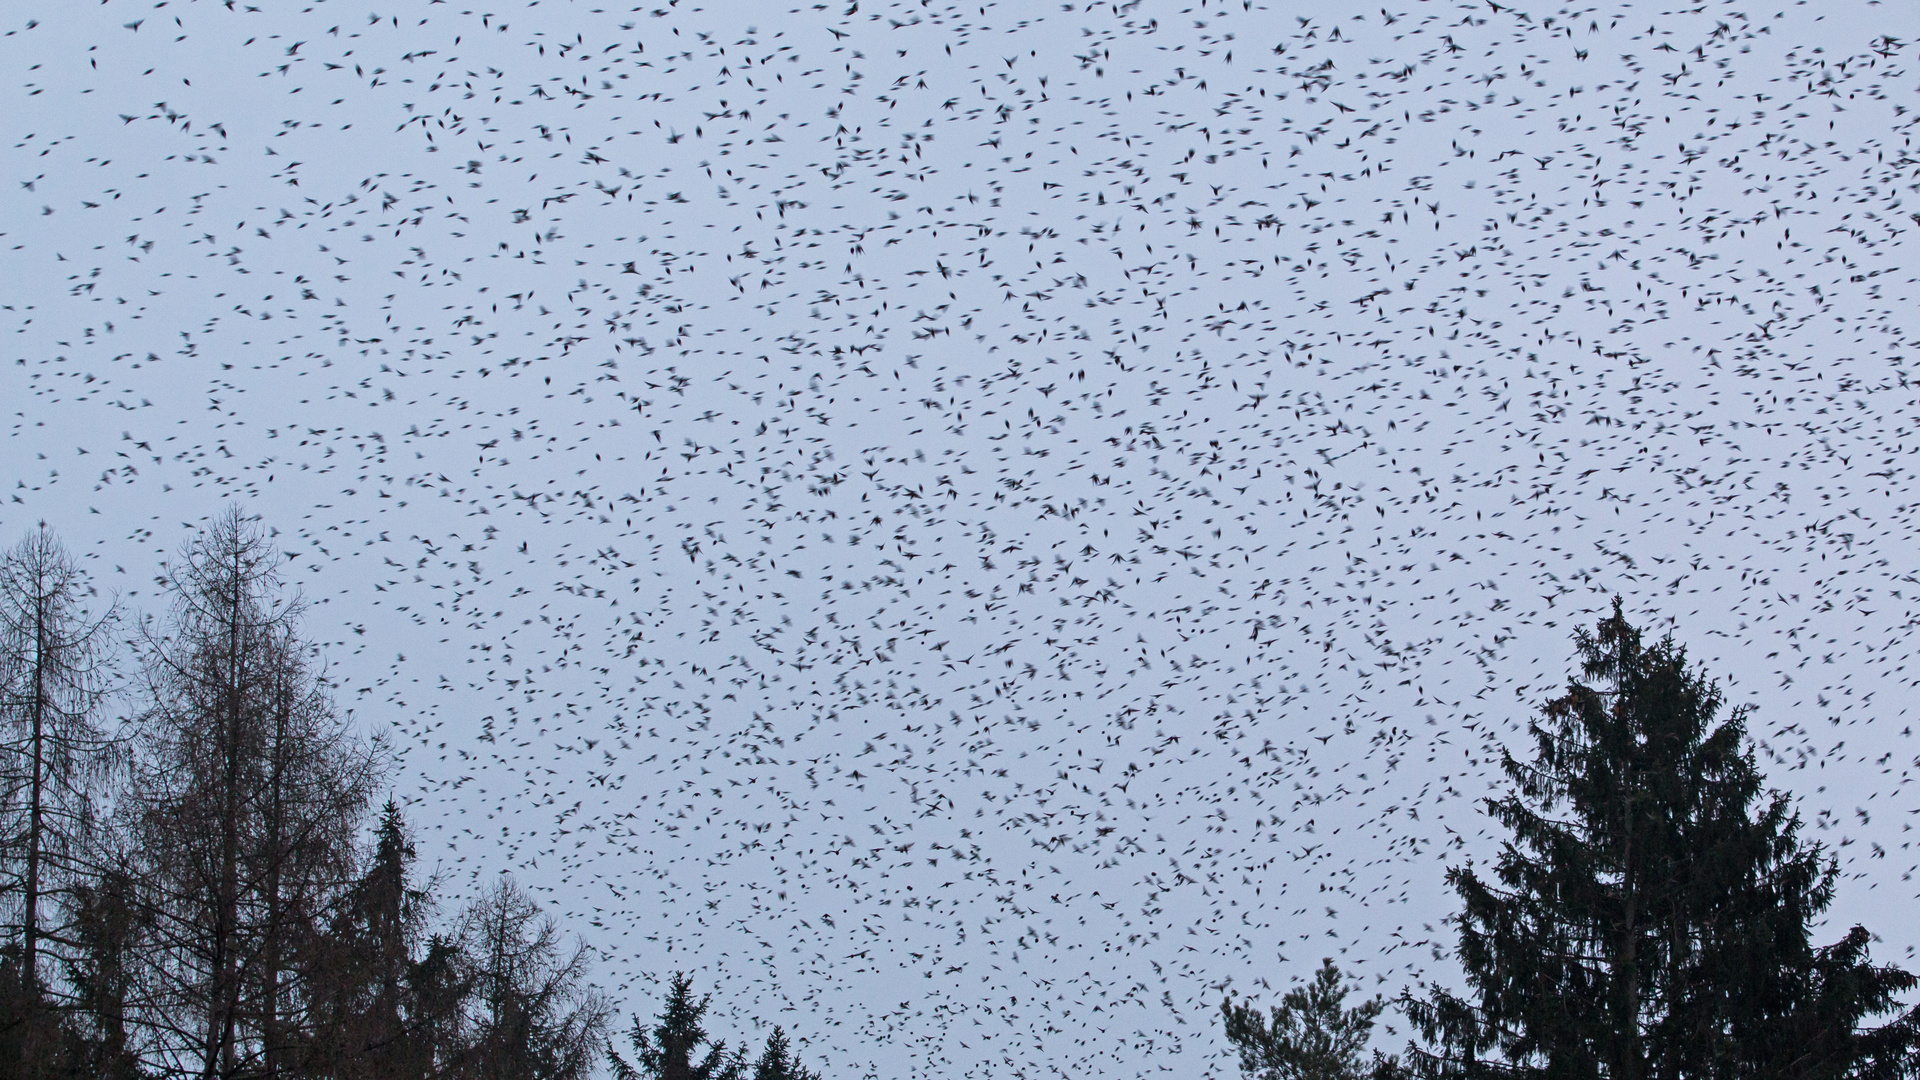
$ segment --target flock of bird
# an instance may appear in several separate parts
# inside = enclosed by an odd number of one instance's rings
[[[130,607],[160,605],[159,568],[208,517],[235,500],[273,527],[344,705],[405,748],[395,792],[456,892],[511,869],[599,950],[598,979],[644,1014],[670,972],[690,969],[736,1015],[785,1024],[830,1076],[1231,1075],[1213,1017],[1225,993],[1272,999],[1329,955],[1383,995],[1453,976],[1444,867],[1496,850],[1479,802],[1611,595],[1679,638],[1752,714],[1763,766],[1843,861],[1836,922],[1867,921],[1882,959],[1914,963],[1916,758],[1908,667],[1920,558],[1912,511],[1916,277],[1902,254],[1920,218],[1915,11],[1871,3],[1553,6],[1495,3],[951,3],[390,5],[117,1],[14,9],[0,35],[9,84],[4,282],[5,531],[46,519]]]

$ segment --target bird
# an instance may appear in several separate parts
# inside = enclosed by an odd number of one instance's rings
[[[511,869],[592,945],[606,986],[696,966],[743,1015],[808,1014],[808,1054],[831,1069],[981,1075],[1053,1066],[1095,1076],[1235,1062],[1212,1025],[1225,985],[1289,987],[1331,950],[1390,994],[1445,974],[1446,868],[1499,851],[1481,807],[1569,677],[1572,637],[1620,598],[1688,643],[1745,709],[1767,774],[1830,832],[1863,912],[1911,898],[1914,749],[1908,725],[1910,367],[1904,281],[1908,44],[1823,11],[1531,14],[1492,2],[1463,20],[1419,6],[1322,19],[1216,4],[1180,21],[1132,4],[1051,13],[990,4],[812,8],[732,22],[673,3],[632,12],[430,12],[354,19],[229,4],[137,19],[78,9],[60,29],[22,21],[10,231],[7,529],[51,520],[126,605],[165,612],[165,560],[232,503],[272,526],[339,705],[392,738],[396,789],[457,900]],[[1903,920],[1873,919],[1896,963],[1920,944]]]

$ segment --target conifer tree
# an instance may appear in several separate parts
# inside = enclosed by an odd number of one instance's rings
[[[99,721],[98,708],[109,686],[108,634],[115,617],[111,607],[96,619],[84,609],[91,591],[76,563],[44,523],[0,558],[0,814],[0,888],[5,894],[8,926],[0,957],[0,1066],[39,1076],[57,1055],[57,1025],[43,956],[61,900],[85,878],[88,852],[96,823],[95,801],[116,749],[116,742]]]
[[[139,945],[140,915],[132,870],[122,862],[99,865],[88,881],[75,887],[70,898],[70,924],[75,943],[67,962],[67,981],[73,1004],[67,1021],[69,1069],[73,1074],[103,1080],[135,1080],[142,1075],[136,1050],[129,1037],[129,1011],[134,999],[134,965]]]
[[[608,1046],[610,1064],[617,1080],[740,1080],[748,1062],[744,1049],[728,1053],[725,1041],[712,1041],[703,1023],[711,1002],[711,994],[696,1001],[691,994],[692,978],[684,973],[677,973],[670,982],[667,1001],[650,1029],[635,1015],[628,1036],[636,1059],[631,1064]]]
[[[1513,792],[1487,803],[1493,818],[1511,832],[1487,880],[1470,865],[1448,872],[1464,908],[1455,918],[1467,995],[1439,991],[1405,1005],[1426,1043],[1410,1062],[1425,1077],[1802,1078],[1893,1076],[1913,1067],[1920,1017],[1907,1010],[1876,1029],[1865,1022],[1900,1009],[1895,996],[1916,986],[1912,974],[1867,960],[1868,932],[1857,926],[1835,945],[1814,946],[1809,926],[1833,899],[1838,862],[1818,844],[1803,841],[1787,795],[1763,791],[1739,707],[1725,711],[1722,690],[1695,668],[1670,636],[1649,646],[1617,602],[1595,632],[1576,632],[1582,675],[1529,726],[1536,750],[1530,762],[1503,756]]]
[[[510,877],[501,880],[470,905],[462,921],[461,946],[473,981],[469,1009],[472,1038],[464,1052],[463,1072],[480,1080],[587,1080],[603,1042],[609,1010],[601,994],[586,981],[588,954],[583,942],[566,954],[558,927]]]
[[[426,935],[434,882],[414,881],[415,850],[398,807],[390,798],[381,813],[361,875],[337,900],[326,932],[305,955],[305,983],[311,987],[315,1037],[310,1071],[342,1079],[435,1076],[459,1059],[463,1029],[461,1004],[471,983],[462,965],[434,952],[446,943]]]
[[[298,1070],[311,1045],[309,988],[299,981],[299,958],[324,929],[325,911],[351,875],[355,835],[382,762],[377,747],[356,738],[336,711],[297,631],[302,605],[279,589],[276,551],[261,529],[232,508],[197,538],[168,576],[176,604],[162,635],[147,639],[141,757],[129,794],[132,839],[142,864],[149,943],[142,975],[150,992],[140,1013],[154,1060],[167,1071],[196,1073],[207,1079],[280,1075]]]
[[[791,1054],[790,1041],[783,1028],[776,1025],[769,1035],[761,1056],[755,1064],[753,1080],[822,1080],[819,1073],[802,1066]]]
[[[388,1075],[399,1077],[426,1076],[432,1077],[465,1075],[457,1066],[464,1061],[472,1037],[465,1009],[474,989],[474,980],[457,938],[447,933],[432,933],[428,938],[422,955],[407,967],[406,1001],[408,1006],[401,1053],[396,1060],[404,1064]],[[413,1071],[409,1062],[419,1066],[419,1071]]]
[[[1247,1080],[1359,1080],[1364,1077],[1388,1078],[1396,1074],[1397,1059],[1374,1052],[1370,1061],[1363,1056],[1376,1019],[1386,1004],[1378,996],[1349,1008],[1343,1003],[1353,987],[1343,981],[1338,966],[1328,957],[1309,984],[1289,990],[1265,1019],[1252,1005],[1226,1000],[1221,1004],[1224,1033],[1238,1053],[1241,1069]]]

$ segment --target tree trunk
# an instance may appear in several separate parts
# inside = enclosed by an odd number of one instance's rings
[[[1633,794],[1630,780],[1622,782],[1627,789],[1622,808],[1620,825],[1622,832],[1621,877],[1622,903],[1618,960],[1617,983],[1621,988],[1621,1014],[1615,1020],[1615,1036],[1622,1039],[1614,1069],[1616,1080],[1641,1080],[1639,1027],[1640,1009],[1639,935],[1638,914],[1640,881],[1635,862],[1635,819]],[[1622,707],[1616,700],[1616,710]]]
[[[222,688],[221,716],[224,765],[220,813],[221,846],[214,932],[215,983],[209,996],[209,1034],[204,1076],[208,1080],[229,1076],[237,1071],[236,1016],[239,1007],[238,962],[240,821],[242,812],[241,775],[244,758],[243,736],[245,719],[242,698],[242,574],[240,552],[234,551],[231,582],[235,591],[227,612],[225,682]]]
[[[49,598],[37,594],[34,598],[35,614],[35,653],[32,696],[29,703],[32,753],[32,767],[22,935],[22,977],[27,1007],[37,1013],[40,1001],[37,961],[44,792],[47,688],[47,664],[50,658],[46,607]]]
[[[284,907],[282,892],[285,799],[283,786],[286,768],[286,747],[288,720],[283,673],[277,673],[274,700],[274,726],[265,827],[266,882],[264,887],[265,919],[261,969],[261,1030],[265,1076],[278,1078],[285,1046],[280,1030],[279,999],[281,986]]]
[[[339,720],[322,681],[307,667],[297,629],[299,601],[278,599],[272,547],[248,521],[232,511],[192,545],[173,576],[177,610],[166,635],[149,639],[145,668],[151,700],[143,725],[148,752],[140,763],[135,793],[146,874],[155,884],[158,912],[171,939],[151,955],[157,996],[149,1023],[159,1053],[202,1080],[284,1077],[300,1072],[315,982],[328,976],[309,949],[316,917],[350,872],[354,837],[381,759]]]

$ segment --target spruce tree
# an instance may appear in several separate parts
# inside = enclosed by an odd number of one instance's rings
[[[1289,990],[1265,1018],[1251,1005],[1227,999],[1221,1004],[1224,1033],[1238,1053],[1242,1074],[1249,1080],[1359,1080],[1364,1077],[1389,1078],[1397,1075],[1398,1060],[1375,1051],[1369,1060],[1364,1054],[1374,1023],[1386,1003],[1378,996],[1348,1008],[1344,1003],[1353,986],[1344,982],[1338,966],[1328,957],[1309,984]]]
[[[1820,844],[1803,841],[1787,795],[1764,791],[1739,708],[1725,710],[1722,689],[1689,664],[1671,635],[1649,646],[1616,603],[1594,633],[1576,632],[1582,675],[1529,726],[1536,753],[1526,763],[1503,755],[1512,793],[1486,804],[1493,818],[1511,832],[1487,880],[1470,865],[1447,875],[1464,906],[1455,918],[1467,995],[1439,991],[1405,1006],[1429,1046],[1415,1049],[1411,1064],[1426,1077],[1799,1078],[1894,1076],[1913,1068],[1920,1018],[1911,1010],[1874,1029],[1863,1022],[1899,1010],[1894,996],[1916,986],[1912,974],[1867,960],[1869,934],[1858,926],[1830,947],[1813,945],[1810,925],[1832,902],[1838,863]]]
[[[761,1056],[755,1066],[753,1080],[821,1080],[820,1074],[802,1066],[791,1054],[789,1038],[781,1027],[776,1025],[769,1035]]]
[[[437,943],[426,935],[435,882],[414,881],[415,849],[398,805],[390,798],[382,811],[359,877],[335,901],[326,934],[317,937],[304,957],[315,1031],[312,1071],[346,1080],[434,1076],[459,1059],[461,1005],[471,982],[461,964],[439,965],[458,980],[450,1003],[436,1006],[438,979],[422,970]]]
[[[67,1022],[68,1066],[73,1074],[103,1080],[136,1080],[143,1075],[135,1048],[129,1037],[129,1013],[135,993],[134,970],[140,935],[138,892],[131,867],[120,863],[99,866],[88,882],[76,886],[71,893],[69,922],[74,942],[67,963],[67,982],[72,998]]]
[[[711,995],[695,1000],[691,993],[692,977],[680,972],[671,980],[667,1002],[650,1030],[636,1015],[627,1036],[636,1056],[631,1064],[608,1046],[610,1065],[617,1080],[740,1080],[747,1064],[744,1049],[728,1054],[725,1041],[713,1041],[702,1024],[711,1002]]]

